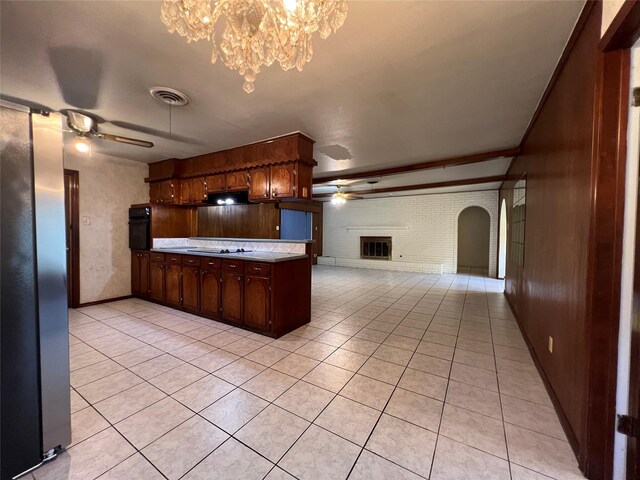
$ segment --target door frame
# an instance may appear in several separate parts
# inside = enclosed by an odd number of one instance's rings
[[[79,222],[79,170],[64,169],[64,175],[70,177],[70,202],[71,212],[70,216],[71,234],[70,242],[71,250],[71,272],[67,272],[67,276],[71,277],[71,301],[69,307],[76,308],[80,305],[80,251]]]
[[[630,49],[640,37],[640,1],[625,0],[601,38],[599,45],[596,116],[594,128],[596,134],[592,168],[596,172],[592,189],[599,193],[592,201],[587,291],[589,376],[588,407],[586,413],[587,425],[583,440],[585,445],[579,456],[580,465],[589,478],[613,478],[614,436],[616,429],[616,402],[622,266],[622,246],[624,219],[627,139],[627,124],[629,112],[630,68]],[[627,451],[627,465],[639,452],[633,448]],[[629,394],[633,393],[632,377]]]

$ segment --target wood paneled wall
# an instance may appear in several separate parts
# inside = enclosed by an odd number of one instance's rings
[[[197,212],[197,231],[196,236],[205,237],[234,238],[246,238],[279,239],[281,234],[277,228],[280,224],[280,211],[275,204],[253,204],[245,205],[198,207]]]
[[[196,236],[196,209],[193,207],[185,207],[151,204],[151,238],[175,238]]]
[[[604,54],[599,50],[602,3],[588,2],[556,71],[521,145],[521,153],[512,163],[499,195],[506,200],[508,221],[511,225],[512,187],[523,174],[527,176],[524,266],[520,267],[507,255],[505,293],[532,349],[583,471],[592,479],[610,478],[615,424],[615,352],[617,341],[622,206],[623,202],[624,149],[628,93],[628,51]],[[549,336],[554,338],[553,354],[548,350]]]

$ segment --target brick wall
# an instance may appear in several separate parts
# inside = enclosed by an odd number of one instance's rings
[[[319,263],[346,266],[432,273],[455,273],[457,268],[457,244],[458,214],[467,207],[478,206],[487,210],[490,216],[490,233],[489,276],[496,276],[497,237],[498,227],[498,191],[479,191],[359,200],[349,201],[338,210],[330,203],[324,203],[324,232],[323,257],[319,257]],[[360,259],[360,236],[389,236],[393,237],[392,261]]]

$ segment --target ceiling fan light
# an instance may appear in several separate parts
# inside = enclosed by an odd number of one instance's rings
[[[80,153],[89,153],[91,149],[89,142],[84,138],[82,137],[78,137],[74,143],[74,146],[76,150]]]

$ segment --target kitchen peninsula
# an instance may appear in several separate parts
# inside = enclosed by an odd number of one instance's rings
[[[139,263],[132,276],[132,291],[135,296],[208,318],[220,321],[277,338],[309,322],[311,310],[311,261],[312,241],[204,238],[161,238],[153,240],[153,248],[149,251],[134,251],[133,256]]]

